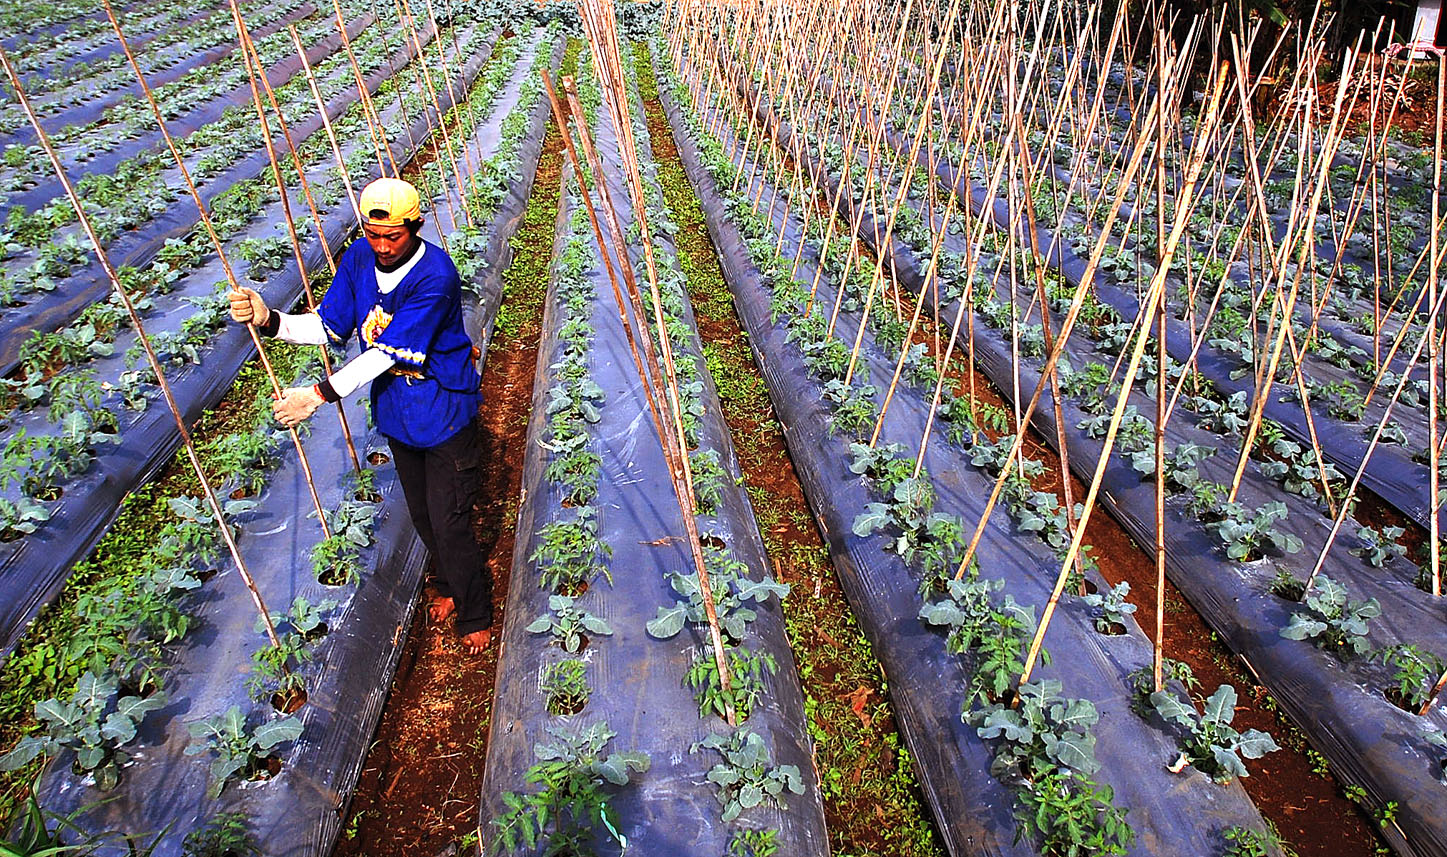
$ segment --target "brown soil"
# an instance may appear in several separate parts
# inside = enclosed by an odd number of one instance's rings
[[[466,655],[450,622],[433,625],[420,610],[391,689],[386,709],[334,854],[339,856],[430,857],[475,837],[480,790],[489,731],[499,640],[480,658]],[[475,530],[494,578],[494,629],[501,628],[513,552],[516,517],[541,322],[541,285],[533,282],[533,290],[515,295],[505,290],[503,311],[514,324],[497,328],[484,369],[481,417],[484,462]],[[535,219],[532,206],[513,247],[540,236],[526,236],[529,226],[540,220],[549,247],[559,190],[561,138],[550,123],[533,193],[544,198]],[[423,604],[434,594],[429,585]]]

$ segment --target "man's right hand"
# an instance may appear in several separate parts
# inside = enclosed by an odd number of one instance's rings
[[[244,286],[228,292],[230,314],[233,320],[241,324],[252,323],[263,327],[269,319],[270,312],[263,299],[255,290]]]

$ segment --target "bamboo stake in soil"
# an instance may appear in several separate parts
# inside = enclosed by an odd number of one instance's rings
[[[699,580],[716,665],[725,701],[726,721],[735,726],[738,718],[731,700],[731,675],[697,526],[691,472],[686,451],[670,344],[662,313],[652,253],[652,237],[643,208],[645,201],[635,159],[631,158],[631,128],[616,44],[615,23],[608,17],[612,7],[598,9],[580,5],[589,38],[595,68],[615,126],[629,184],[635,186],[635,213],[649,275],[663,364],[660,368],[641,302],[641,296],[628,259],[628,244],[624,242],[604,176],[601,161],[592,145],[584,113],[570,79],[564,80],[576,129],[599,186],[604,212],[615,242],[611,249],[600,241],[599,254],[606,257],[610,250],[616,254],[634,313],[651,377],[641,376],[646,396],[662,399],[662,385],[667,381],[668,409],[649,402],[660,418],[655,424],[684,523],[687,539]],[[581,182],[582,171],[571,145],[567,148]],[[566,124],[560,130],[567,135]]]
[[[69,179],[47,134],[31,107],[20,80],[5,50],[0,47],[0,64],[4,69],[18,101],[36,133],[38,141],[45,152],[91,244],[131,322],[159,388],[176,425],[188,458],[229,552],[262,620],[270,645],[280,650],[280,643],[264,599],[242,557],[218,499],[202,466],[191,435],[133,302],[120,282],[119,277],[91,224],[89,216]]]
[[[358,205],[357,194],[352,184],[350,174],[341,150],[324,101],[317,85],[313,71],[295,25],[289,25],[288,29],[303,69],[320,116],[343,183],[348,201],[354,213],[358,230],[362,225],[362,219]]]
[[[262,73],[251,79],[254,92],[258,76],[274,111],[284,138],[317,234],[330,274],[336,274],[336,264],[325,232],[324,225],[307,180],[305,167],[268,78]],[[308,311],[316,311],[317,304],[301,249],[299,237],[292,216],[285,186],[264,113],[259,113],[261,128],[274,175],[282,201],[289,236],[307,304]],[[362,467],[342,401],[337,401],[335,406],[346,447],[355,472],[361,474]],[[236,18],[244,46],[257,70],[264,68],[238,9]],[[321,344],[318,349],[324,377],[330,378],[332,373],[331,357],[327,345]],[[309,472],[309,464],[303,468]]]
[[[349,61],[358,90],[359,97],[368,125],[378,162],[379,171],[383,176],[387,175],[387,163],[391,164],[391,175],[396,178],[399,174],[397,164],[392,152],[385,127],[382,123],[360,69],[347,32],[339,0],[333,0],[334,14],[341,40]],[[380,21],[375,21],[377,27],[386,26]],[[385,151],[386,163],[382,162]]]
[[[648,275],[659,349],[663,360],[673,432],[669,442],[664,442],[665,456],[670,454],[675,494],[681,510],[689,545],[697,571],[722,691],[725,697],[726,718],[730,725],[736,725],[737,717],[731,701],[731,675],[698,531],[692,475],[682,423],[682,411],[671,343],[664,317],[653,251],[653,239],[646,208],[647,203],[633,139],[628,97],[622,72],[612,5],[595,2],[579,3],[595,59],[604,96],[611,101],[609,113],[619,142],[627,186],[630,190]],[[651,351],[654,344],[641,313],[637,319],[646,348]],[[637,308],[640,301],[637,283],[626,278]],[[620,242],[614,248],[620,257],[627,253],[627,245]],[[604,193],[607,206],[613,206]]]
[[[310,281],[302,256],[294,220],[290,208],[289,195],[280,168],[255,75],[265,75],[265,69],[259,66],[259,59],[254,69],[247,49],[248,35],[236,0],[229,0],[244,62],[248,68],[253,105],[257,113],[260,131],[278,189],[285,222],[296,262],[303,284]],[[313,474],[298,431],[290,427],[289,432],[292,437],[324,537],[331,538],[331,529],[314,482]],[[275,399],[279,399],[285,394],[266,356],[255,322],[245,325],[266,369]],[[228,278],[233,292],[241,292],[241,287],[228,265]],[[222,252],[218,237],[216,251]]]

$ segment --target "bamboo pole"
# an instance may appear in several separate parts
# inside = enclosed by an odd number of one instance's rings
[[[330,273],[334,275],[336,270],[335,260],[325,234],[324,225],[312,194],[303,163],[274,92],[266,76],[263,72],[259,77],[274,111],[284,138],[317,234]],[[298,234],[292,217],[282,174],[271,139],[270,130],[261,112],[261,126],[274,177],[277,182],[294,257],[301,280],[308,310],[314,312],[317,305],[309,274],[303,258]],[[338,401],[335,405],[345,444],[355,472],[361,474],[362,466],[342,402]],[[248,51],[257,69],[262,69],[261,61],[238,10],[234,13],[244,45],[243,50]],[[331,378],[332,366],[328,347],[324,344],[318,347],[324,377]],[[254,91],[257,76],[252,76],[252,85]]]
[[[385,127],[382,123],[362,74],[347,32],[339,0],[332,0],[335,19],[340,37],[351,68],[376,152],[380,175],[387,176],[387,164],[391,165],[391,177],[399,177],[399,170],[388,139]],[[380,27],[385,25],[379,20],[373,23]],[[386,157],[386,163],[383,162],[383,152]]]
[[[586,129],[585,115],[569,78],[564,81],[580,141],[598,178],[604,212],[615,242],[614,246],[633,307],[651,376],[641,379],[651,395],[660,392],[666,380],[668,409],[658,409],[669,416],[658,434],[683,518],[687,539],[700,583],[715,661],[725,699],[726,721],[735,726],[738,719],[731,700],[731,675],[698,531],[692,486],[677,394],[676,377],[657,288],[657,276],[653,266],[652,237],[643,208],[644,199],[635,161],[629,164],[631,127],[625,111],[620,118],[616,105],[621,76],[616,42],[609,38],[611,21],[599,20],[600,10],[579,4],[591,46],[595,68],[617,132],[629,184],[636,184],[636,213],[649,276],[659,334],[662,368],[653,352],[654,342],[648,332],[638,287],[627,259],[627,249],[591,138]],[[600,244],[600,253],[606,255],[610,249]]]
[[[228,281],[233,289],[240,289],[239,285],[208,211],[193,181],[149,87],[135,62],[108,0],[101,0],[126,55],[130,61],[161,133],[197,208],[199,218],[212,242]],[[312,478],[309,464],[297,433],[292,429],[290,433],[297,451],[309,489],[319,516],[324,535],[330,538],[330,529],[324,515]],[[281,388],[255,327],[252,323],[246,326],[275,396],[280,397]],[[249,70],[251,65],[242,41],[242,57]],[[233,15],[239,15],[232,0]],[[270,146],[270,135],[266,133],[264,138]],[[62,175],[62,182],[69,181]]]
[[[362,219],[358,204],[357,195],[353,185],[323,98],[317,84],[309,61],[295,26],[291,24],[288,29],[299,57],[315,103],[322,119],[324,129],[337,164],[338,170],[346,192],[347,198],[355,216],[358,230],[362,225]]]

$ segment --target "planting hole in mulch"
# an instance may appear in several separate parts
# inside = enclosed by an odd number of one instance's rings
[[[367,454],[366,459],[369,463],[375,466],[384,465],[390,461],[390,456],[385,452],[378,450],[374,450]]]
[[[588,591],[589,587],[589,581],[581,581],[571,584],[561,584],[553,589],[555,594],[563,595],[577,599]]]
[[[253,758],[242,772],[242,779],[251,782],[263,781],[275,778],[281,771],[283,767],[282,761],[278,756],[269,755],[261,758]]]
[[[273,693],[270,700],[274,709],[281,714],[290,714],[300,709],[307,702],[308,696],[304,689],[297,689],[289,691]]]

